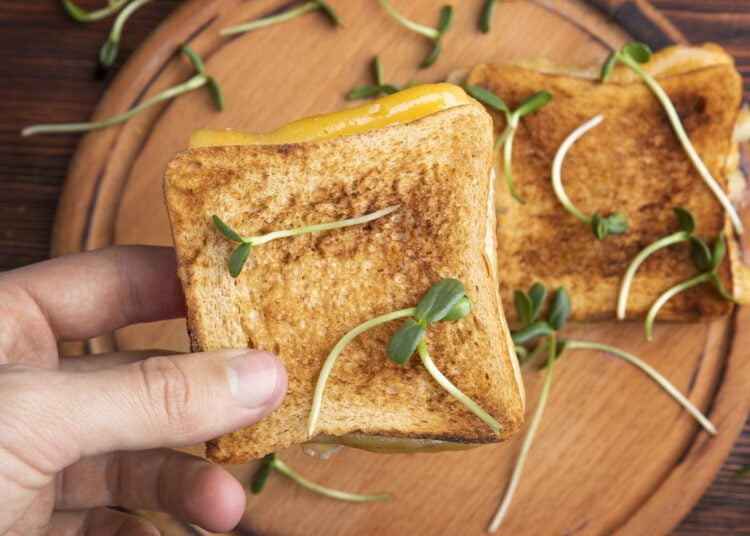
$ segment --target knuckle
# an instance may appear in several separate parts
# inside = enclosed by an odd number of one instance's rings
[[[189,429],[190,425],[188,421],[191,415],[191,399],[192,391],[190,382],[187,375],[176,358],[169,356],[158,356],[141,361],[139,365],[147,403],[152,410],[157,412],[156,419],[160,426],[166,425],[173,432],[178,433]]]

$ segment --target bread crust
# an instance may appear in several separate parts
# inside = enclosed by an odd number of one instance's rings
[[[497,281],[484,249],[488,221],[492,135],[491,118],[477,106],[461,105],[412,122],[325,141],[275,146],[240,146],[191,149],[170,160],[165,177],[165,193],[187,305],[187,320],[193,351],[238,347],[262,348],[276,353],[288,368],[288,393],[281,406],[262,422],[208,442],[207,456],[221,463],[239,463],[305,440],[313,389],[325,357],[341,336],[358,324],[381,314],[415,305],[431,284],[447,276],[463,280],[473,305],[472,313],[462,321],[434,324],[428,331],[427,344],[435,363],[448,378],[505,426],[499,437],[436,384],[416,358],[401,367],[386,360],[385,345],[399,325],[394,321],[358,336],[339,357],[325,390],[317,431],[335,436],[357,431],[369,434],[477,443],[493,442],[513,436],[523,422],[523,398],[514,370],[515,356],[496,291]],[[396,212],[368,224],[280,240],[255,247],[240,277],[232,279],[226,261],[235,245],[220,235],[210,221],[215,213],[244,236],[364,215],[394,204],[401,205]]]

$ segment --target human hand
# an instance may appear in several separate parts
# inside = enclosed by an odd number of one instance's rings
[[[0,274],[0,533],[27,536],[39,534],[159,534],[153,525],[142,519],[105,507],[110,505],[165,511],[213,531],[228,531],[238,523],[245,507],[245,493],[239,482],[223,469],[204,460],[168,448],[198,443],[250,424],[267,415],[279,404],[286,390],[287,378],[282,365],[271,354],[254,350],[226,350],[187,355],[161,355],[156,351],[122,352],[58,360],[57,341],[85,340],[125,325],[181,316],[185,312],[172,249],[136,246],[111,248],[53,260]]]

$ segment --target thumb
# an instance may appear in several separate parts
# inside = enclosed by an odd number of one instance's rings
[[[267,415],[279,405],[286,391],[287,377],[282,364],[272,354],[257,350],[223,350],[196,354],[153,357],[131,364],[94,372],[39,371],[39,375],[48,375],[46,379],[37,378],[37,385],[25,396],[27,409],[33,413],[28,421],[43,436],[36,438],[37,444],[54,446],[61,457],[56,464],[62,468],[82,457],[118,450],[140,450],[164,446],[173,447],[195,444],[251,424]]]

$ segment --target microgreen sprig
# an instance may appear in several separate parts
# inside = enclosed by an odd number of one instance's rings
[[[375,83],[358,87],[350,91],[347,95],[347,99],[351,100],[355,100],[378,96],[388,95],[396,93],[404,89],[404,88],[391,84],[384,83],[384,79],[381,62],[378,56],[375,56],[372,63],[373,72]],[[405,87],[410,87],[416,83],[414,82]]]
[[[482,33],[489,33],[491,26],[492,19],[493,13],[497,0],[487,0],[484,5],[480,13],[479,28]]]
[[[520,290],[514,291],[514,302],[519,316],[526,327],[512,334],[514,343],[519,346],[537,338],[545,337],[548,351],[543,384],[537,406],[527,430],[507,488],[500,504],[488,527],[488,532],[496,532],[507,513],[520,480],[523,469],[546,406],[551,385],[553,366],[564,350],[564,346],[557,343],[557,331],[566,325],[571,308],[570,298],[566,290],[561,287],[555,293],[546,319],[537,319],[538,315],[547,295],[546,287],[536,282],[528,293]],[[542,348],[541,344],[536,348]]]
[[[116,17],[106,42],[102,46],[100,50],[100,64],[104,67],[109,67],[113,65],[117,56],[120,40],[125,23],[132,14],[141,7],[152,0],[134,0],[125,7]]]
[[[69,133],[83,132],[101,129],[123,122],[142,111],[158,103],[199,88],[205,86],[209,89],[216,109],[220,111],[224,108],[224,101],[220,86],[215,79],[205,74],[203,63],[195,52],[189,46],[182,44],[178,49],[187,55],[196,70],[196,74],[188,80],[180,84],[162,91],[139,105],[120,115],[104,120],[92,122],[43,124],[35,125],[24,128],[21,132],[22,137],[40,134]]]
[[[696,276],[672,287],[659,296],[647,313],[645,324],[646,340],[651,341],[653,337],[653,324],[658,313],[665,303],[678,294],[703,283],[713,283],[720,295],[728,301],[737,304],[737,300],[726,291],[718,274],[718,269],[726,253],[726,245],[724,232],[720,231],[711,250],[704,241],[694,236],[689,239],[693,245],[694,258],[697,266],[703,272]]]
[[[447,5],[442,8],[440,12],[439,22],[436,29],[416,23],[406,18],[393,7],[388,0],[379,0],[383,8],[395,19],[401,24],[407,28],[433,41],[434,46],[431,52],[427,57],[419,66],[423,68],[430,66],[435,62],[442,48],[442,37],[452,24],[454,16],[454,10],[451,5]]]
[[[731,201],[712,175],[690,141],[678,114],[669,97],[660,85],[650,74],[639,66],[651,60],[652,50],[646,45],[638,41],[625,44],[620,51],[613,52],[607,59],[603,65],[600,75],[601,82],[605,82],[611,74],[615,64],[619,62],[631,69],[653,92],[665,111],[674,131],[693,165],[729,215],[737,234],[742,234],[744,230],[742,223]]]
[[[434,322],[458,320],[469,314],[471,310],[471,303],[466,295],[464,284],[455,279],[444,279],[437,282],[430,287],[417,306],[388,313],[369,320],[354,328],[340,339],[327,357],[319,375],[314,393],[308,425],[308,438],[313,436],[320,411],[324,390],[330,373],[337,358],[345,346],[358,335],[377,326],[396,319],[406,319],[390,340],[386,349],[387,358],[400,365],[406,363],[413,353],[417,351],[424,366],[436,382],[498,434],[502,428],[501,424],[448,380],[438,369],[432,360],[427,350],[425,339],[428,326]]]
[[[466,89],[470,95],[489,107],[504,113],[506,120],[506,127],[495,141],[494,146],[496,148],[503,144],[503,164],[505,178],[511,195],[522,205],[526,201],[516,192],[512,173],[512,150],[514,136],[522,117],[534,112],[549,102],[552,98],[552,94],[548,91],[540,91],[530,96],[521,103],[516,110],[511,111],[504,101],[493,93],[483,88],[467,84]]]
[[[565,209],[580,221],[591,226],[595,237],[599,240],[603,240],[609,235],[621,234],[627,231],[627,223],[625,215],[620,211],[606,217],[602,216],[597,211],[591,218],[585,214],[573,204],[565,192],[562,183],[562,164],[569,149],[580,137],[603,121],[603,115],[597,115],[574,130],[560,145],[553,161],[552,174],[552,180],[553,188],[558,199]]]
[[[631,284],[638,269],[646,259],[657,251],[675,244],[692,240],[698,240],[692,234],[696,225],[695,219],[692,212],[682,207],[675,207],[673,210],[678,220],[679,231],[657,240],[646,247],[638,253],[631,262],[623,278],[618,298],[617,313],[617,318],[621,320],[625,318],[627,301]]]
[[[260,466],[252,478],[250,486],[252,494],[257,494],[261,492],[272,471],[274,470],[286,476],[298,484],[307,489],[330,498],[349,502],[364,503],[376,502],[391,499],[391,493],[365,494],[356,494],[342,491],[326,487],[315,483],[303,477],[279,458],[276,453],[272,453],[265,456]]]
[[[311,0],[298,7],[272,16],[266,17],[245,23],[224,28],[219,32],[221,36],[226,36],[239,34],[280,23],[293,19],[310,11],[317,10],[321,10],[331,21],[334,25],[344,27],[343,21],[334,9],[328,4],[322,0]]]
[[[499,527],[507,512],[520,479],[521,473],[540,422],[547,401],[551,383],[553,365],[565,351],[574,349],[603,351],[620,357],[643,372],[661,387],[694,417],[699,424],[710,434],[715,435],[717,430],[707,417],[672,384],[652,367],[637,357],[623,350],[603,343],[573,340],[557,340],[557,331],[565,325],[571,309],[570,300],[564,288],[557,289],[546,320],[538,320],[537,317],[547,294],[546,289],[536,282],[528,293],[517,289],[514,294],[514,301],[518,315],[526,327],[512,334],[515,345],[537,343],[535,350],[527,356],[530,359],[544,349],[548,350],[544,381],[538,404],[528,428],[507,489],[499,507],[488,528],[488,532],[495,532]]]
[[[110,0],[107,6],[98,10],[92,11],[86,11],[77,6],[72,0],[62,0],[61,2],[64,9],[68,15],[78,22],[92,22],[104,19],[118,12],[129,0]]]
[[[227,238],[240,244],[231,255],[228,262],[229,272],[232,277],[239,276],[251,252],[252,246],[263,244],[276,239],[290,237],[305,234],[336,229],[366,223],[387,215],[398,209],[400,205],[393,205],[386,208],[362,216],[336,221],[289,229],[274,231],[263,235],[247,237],[243,237],[222,220],[219,216],[213,215],[212,220],[219,232]]]

